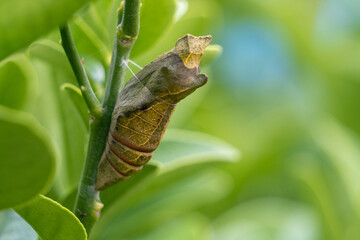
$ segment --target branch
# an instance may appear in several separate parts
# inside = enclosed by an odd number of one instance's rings
[[[104,150],[110,126],[112,113],[116,103],[119,94],[120,88],[124,80],[126,68],[126,62],[129,58],[130,52],[139,32],[140,18],[140,0],[125,0],[124,9],[120,8],[118,12],[118,20],[112,58],[104,98],[102,115],[98,118],[93,119],[90,124],[90,133],[88,147],[81,180],[74,209],[75,214],[80,220],[89,234],[93,226],[99,217],[102,205],[99,198],[99,192],[95,190],[96,177],[98,165]]]
[[[102,107],[100,103],[94,93],[86,74],[84,67],[79,58],[68,24],[63,25],[65,26],[60,26],[60,30],[62,45],[75,75],[79,85],[81,91],[90,113],[92,116],[97,117],[101,116],[102,112]]]
[[[114,44],[113,53],[110,68],[108,81],[107,83],[103,105],[105,110],[112,113],[121,87],[124,81],[126,70],[126,62],[128,61],[131,50],[137,38],[139,32],[140,24],[140,0],[125,0],[124,8],[119,10],[118,22]]]

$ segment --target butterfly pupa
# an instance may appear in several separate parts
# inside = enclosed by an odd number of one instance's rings
[[[178,40],[174,48],[158,57],[157,59],[146,66],[128,82],[120,92],[115,108],[112,115],[112,119],[105,149],[101,158],[98,168],[96,184],[95,189],[102,190],[120,181],[127,179],[133,174],[141,170],[143,166],[151,159],[154,151],[159,145],[172,113],[177,103],[189,95],[207,82],[207,76],[204,74],[200,74],[199,63],[206,47],[211,41],[211,36],[204,36],[196,37],[188,34]]]

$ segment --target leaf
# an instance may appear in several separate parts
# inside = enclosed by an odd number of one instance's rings
[[[110,65],[111,49],[113,45],[117,15],[117,10],[120,6],[121,0],[114,0],[112,1],[98,1],[90,4],[88,8],[79,15],[71,26],[76,44],[80,53],[86,56],[93,56],[100,60],[104,66]],[[142,0],[141,14],[140,19],[140,33],[131,53],[132,58],[143,53],[151,48],[170,28],[175,22],[175,16],[177,9],[177,0]]]
[[[360,164],[358,160],[360,157],[359,144],[359,140],[356,135],[351,132],[340,123],[334,119],[330,118],[325,118],[314,126],[314,130],[313,137],[318,146],[322,149],[327,156],[329,161],[336,167],[339,177],[338,183],[342,183],[340,189],[346,189],[346,192],[341,195],[348,194],[349,203],[345,204],[353,209],[349,210],[360,216],[360,194],[358,190],[360,186],[358,179],[360,172]]]
[[[151,163],[144,166],[144,167],[140,172],[136,174],[126,181],[120,182],[114,186],[103,191],[101,191],[101,200],[105,207],[102,209],[102,213],[106,212],[113,203],[122,198],[128,194],[128,192],[132,192],[136,191],[141,187],[149,182],[152,177],[155,177],[159,170],[160,165]],[[63,206],[69,209],[73,208],[75,202],[78,189],[76,188],[61,202]]]
[[[158,161],[164,165],[164,170],[168,171],[183,166],[214,161],[228,161],[233,162],[239,158],[239,151],[221,140],[209,135],[202,133],[183,130],[172,129],[168,129],[165,134],[163,139],[159,147],[154,153],[153,160]]]
[[[134,48],[132,51],[131,59],[135,61],[142,66],[148,62],[153,60],[157,56],[167,51],[172,48],[177,39],[189,33],[196,36],[207,35],[209,34],[209,27],[216,25],[221,17],[219,9],[221,6],[214,0],[199,0],[197,1],[188,1],[189,6],[187,11],[178,21],[174,23],[168,31],[164,31],[158,39],[156,39],[156,44],[152,44],[151,48],[146,48],[137,50],[137,44],[141,45],[140,44],[138,39],[135,43]],[[141,26],[139,38],[140,39],[142,36],[146,38],[145,31]],[[144,55],[139,55],[145,50],[150,50]],[[139,54],[135,53],[139,50]]]
[[[80,53],[86,56],[90,56],[97,57],[105,65],[109,65],[111,58],[111,50],[106,43],[106,37],[102,35],[98,35],[91,27],[91,26],[80,17],[76,18],[71,26],[72,31],[78,36],[75,43]],[[115,26],[114,31],[115,33]]]
[[[100,61],[93,57],[87,56],[86,55],[83,59],[86,72],[96,96],[99,98],[97,99],[103,99],[103,97],[105,90],[104,88],[106,75],[106,71],[103,64]]]
[[[195,170],[194,165],[201,164],[205,165],[211,162],[233,162],[239,158],[238,150],[218,139],[212,136],[201,133],[182,130],[167,129],[164,138],[159,147],[155,152],[152,160],[141,171],[125,181],[117,183],[116,185],[101,192],[101,198],[104,204],[104,208],[103,212],[106,211],[111,204],[124,198],[129,191],[133,192],[139,187],[144,188],[154,178],[162,179],[161,176],[157,176],[155,173],[159,171],[160,174],[168,173],[175,177],[175,182],[178,178],[178,174],[171,171],[180,171],[182,176],[186,174],[184,167],[188,166]],[[154,163],[157,165],[149,165]],[[170,179],[166,180],[170,183]]]
[[[22,239],[31,240],[35,240],[39,239],[37,234],[28,223],[21,218],[15,211],[8,209],[10,210],[6,210],[0,211],[0,239],[3,240],[24,240]]]
[[[84,157],[88,132],[81,117],[78,113],[76,108],[66,92],[61,91],[61,86],[65,83],[77,84],[73,73],[64,53],[59,44],[49,41],[39,41],[29,46],[28,54],[32,62],[37,73],[40,87],[40,95],[32,112],[35,116],[47,130],[55,143],[56,149],[56,155],[60,162],[53,188],[54,192],[58,197],[52,197],[56,200],[60,200],[69,193],[78,183],[80,179]]]
[[[156,228],[146,232],[146,233],[131,239],[151,240],[168,239],[170,235],[172,240],[200,240],[211,239],[211,231],[208,219],[204,216],[198,213],[191,213],[184,216],[178,218],[170,219],[162,224]]]
[[[221,46],[219,45],[209,45],[205,50],[204,55],[201,60],[200,64],[202,68],[208,64],[216,58],[220,56],[221,55],[223,50]]]
[[[101,199],[104,204],[103,212],[107,210],[112,204],[130,192],[137,191],[140,187],[144,187],[150,181],[154,176],[155,178],[161,167],[160,164],[155,163],[150,163],[145,165],[141,171],[133,176],[129,179],[125,181],[117,183],[116,185],[101,192]]]
[[[81,92],[79,88],[71,84],[67,83],[66,83],[61,86],[61,89],[66,92],[69,96],[74,105],[78,111],[78,112],[80,115],[86,129],[89,130],[89,123],[90,115],[87,108],[86,104],[82,96]]]
[[[0,60],[18,50],[25,47],[38,38],[64,22],[75,12],[89,0],[80,0],[76,1],[68,0],[61,0],[57,1],[47,0],[35,0],[31,1],[25,0],[19,0],[15,1],[9,0],[0,1],[0,30],[1,34],[0,43]]]
[[[77,195],[78,189],[79,188],[74,188],[73,190],[69,192],[69,193],[65,198],[60,201],[61,205],[68,209],[71,210],[74,208],[75,203]]]
[[[4,107],[0,107],[0,153],[1,157],[0,166],[0,209],[12,207],[28,200],[32,198],[36,195],[45,191],[49,186],[53,178],[55,166],[55,157],[51,141],[44,130],[31,115],[15,111]]]
[[[0,62],[0,104],[14,109],[20,110],[25,108],[33,103],[36,96],[37,96],[36,88],[36,78],[34,70],[29,60],[23,55],[17,55],[13,57],[6,60],[7,61]]]
[[[147,231],[159,228],[167,222],[186,213],[194,211],[201,207],[207,206],[214,203],[228,194],[231,187],[231,181],[228,174],[223,171],[215,169],[209,169],[206,171],[200,171],[194,174],[188,175],[181,175],[174,181],[166,182],[167,178],[158,177],[158,180],[166,184],[159,188],[157,186],[158,182],[151,181],[148,185],[129,194],[112,205],[102,216],[93,229],[91,239],[105,239],[109,240],[116,239],[127,239],[142,235],[146,235]]]
[[[49,198],[39,195],[37,199],[25,206],[14,209],[22,218],[28,222],[39,235],[43,240],[78,240],[87,239],[86,231],[80,221],[76,217],[76,216],[67,209],[62,206],[58,203]]]
[[[69,62],[61,45],[60,44],[50,40],[46,39],[41,39],[31,44],[27,50],[27,54],[30,58],[31,61],[33,58],[37,58],[42,59],[55,67],[55,66],[59,69],[63,69],[61,70],[66,71],[72,72],[71,66]],[[77,84],[76,83],[75,79],[70,78],[69,81],[75,84]]]
[[[303,204],[285,199],[269,197],[251,200],[241,203],[225,212],[212,222],[214,236],[213,239],[220,239],[225,240],[238,239],[239,235],[244,239],[251,239],[255,240],[268,239],[274,239],[274,235],[278,239],[285,239],[308,240],[318,239],[319,234],[318,230],[320,226],[320,220],[312,208]]]
[[[152,47],[165,32],[175,23],[176,1],[174,0],[143,0],[142,3],[140,19],[140,33],[136,41],[133,49],[131,53],[131,57],[135,57],[140,54],[142,54],[147,50]]]
[[[336,239],[342,239],[343,233],[343,228],[347,223],[352,214],[346,214],[345,216],[340,213],[346,208],[350,208],[348,201],[348,196],[343,183],[337,176],[336,172],[332,171],[330,162],[326,159],[322,159],[322,156],[316,156],[318,155],[309,151],[296,154],[293,157],[295,161],[292,161],[292,165],[290,169],[293,176],[297,177],[300,181],[306,185],[310,191],[309,198],[314,202],[313,205],[317,206],[319,215],[322,215],[325,232],[327,232]],[[338,198],[337,196],[342,196],[342,198]]]
[[[105,80],[105,69],[101,62],[99,61],[95,58],[87,56],[88,57],[84,58],[85,69],[90,81],[91,81],[92,84],[96,83],[100,85],[100,84],[104,84]]]

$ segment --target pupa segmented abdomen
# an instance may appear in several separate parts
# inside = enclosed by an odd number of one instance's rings
[[[114,121],[111,127],[104,152],[99,165],[99,171],[108,173],[99,180],[98,177],[97,188],[100,190],[112,185],[122,179],[126,179],[135,173],[141,170],[144,164],[145,164],[151,159],[153,152],[158,146],[168,123],[171,115],[176,105],[165,101],[158,101],[151,106],[145,109],[140,109],[126,116],[119,116],[116,121]]]

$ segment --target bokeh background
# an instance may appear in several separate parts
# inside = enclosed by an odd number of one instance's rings
[[[95,228],[93,239],[170,239],[273,240],[360,240],[360,1],[356,0],[167,0],[143,0],[142,23],[139,37],[130,58],[143,67],[162,53],[171,49],[178,38],[188,33],[195,35],[213,35],[213,43],[222,47],[222,54],[201,68],[209,77],[208,84],[178,105],[161,149],[154,159],[154,164],[145,169],[149,172],[169,156],[174,158],[193,148],[183,145],[178,154],[176,139],[181,138],[191,146],[205,142],[210,149],[205,155],[187,157],[188,163],[174,171],[168,169],[149,184],[129,191],[123,184],[111,192],[104,193],[103,201],[114,204],[104,211],[104,217]],[[76,83],[59,43],[59,34],[54,30],[30,45],[19,58],[11,61],[29,75],[23,77],[12,74],[20,86],[29,86],[15,92],[23,98],[12,107],[31,113],[52,137],[60,164],[55,176],[55,181],[46,195],[71,208],[73,190],[79,180],[87,135],[87,127],[79,127],[81,120],[66,93],[62,91],[66,82]],[[70,22],[76,43],[98,96],[102,95],[102,86],[105,81],[110,58],[116,9],[121,1],[99,0],[82,8]],[[13,222],[0,229],[0,239],[18,239],[5,237],[16,228],[18,216],[10,211],[2,213],[3,218]],[[4,81],[0,82],[0,103],[7,106],[14,103]],[[112,197],[119,193],[114,191],[125,191],[127,196],[115,202]],[[3,80],[10,73],[19,71],[2,70]],[[30,228],[26,236],[37,236]],[[134,72],[138,71],[135,66],[130,65]],[[127,79],[133,76],[128,71]]]

